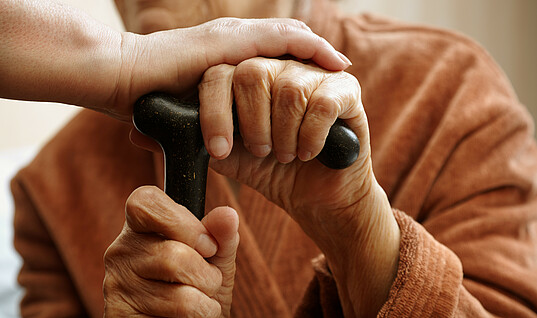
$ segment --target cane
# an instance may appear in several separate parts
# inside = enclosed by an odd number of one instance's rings
[[[205,148],[201,131],[199,116],[199,101],[180,100],[172,96],[160,93],[152,93],[142,97],[135,103],[133,111],[133,122],[138,131],[156,140],[162,148],[165,160],[165,191],[175,202],[188,208],[200,221],[204,217],[206,185],[209,155]],[[356,161],[360,150],[359,140],[352,130],[345,125],[343,121],[338,120],[331,128],[321,152],[316,158],[327,167],[334,169],[344,169]],[[235,133],[238,132],[238,121],[234,120]]]

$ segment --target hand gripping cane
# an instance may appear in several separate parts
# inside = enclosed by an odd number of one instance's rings
[[[162,148],[165,158],[165,191],[175,202],[188,208],[200,221],[204,216],[206,185],[209,155],[204,146],[199,117],[199,102],[179,100],[169,95],[158,93],[153,93],[141,97],[134,106],[133,113],[133,121],[136,128],[142,133],[156,140]],[[348,167],[357,159],[360,149],[359,140],[352,130],[345,125],[343,121],[337,120],[330,130],[323,148],[317,159],[326,166],[333,169],[342,169]],[[238,122],[234,119],[235,132],[238,132]]]

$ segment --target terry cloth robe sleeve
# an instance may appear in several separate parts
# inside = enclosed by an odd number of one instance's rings
[[[25,288],[25,295],[21,303],[21,316],[26,317],[30,316],[37,317],[82,317],[87,316],[84,308],[76,292],[75,287],[56,247],[45,226],[39,218],[35,209],[22,183],[15,179],[12,183],[12,191],[15,201],[16,210],[14,220],[14,225],[17,232],[15,246],[24,261],[18,277],[19,284]]]

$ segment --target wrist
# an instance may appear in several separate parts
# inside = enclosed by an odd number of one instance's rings
[[[386,300],[397,272],[399,256],[400,231],[386,195],[382,189],[374,179],[366,195],[357,203],[338,213],[339,221],[333,222],[338,226],[330,227],[327,223],[324,228],[331,228],[331,233],[324,233],[320,240],[314,239],[325,255],[327,263],[336,282],[341,303],[346,317],[358,316],[363,317],[375,316]]]
[[[328,264],[334,268],[334,276],[338,285],[351,301],[346,304],[342,303],[343,308],[348,307],[347,311],[351,310],[359,317],[376,317],[378,312],[388,298],[389,292],[397,274],[399,258],[400,230],[390,205],[383,191],[381,195],[372,199],[372,203],[367,206],[374,211],[374,215],[368,221],[360,233],[356,235],[356,244],[350,247],[350,252],[347,257],[348,263],[342,263],[333,258],[328,258]]]
[[[79,51],[87,51],[86,62],[78,68],[87,72],[85,74],[81,73],[80,76],[88,77],[85,79],[80,79],[81,83],[81,87],[79,96],[80,100],[75,102],[75,104],[98,111],[119,119],[126,120],[131,120],[123,117],[122,112],[118,110],[116,103],[116,96],[120,81],[121,81],[123,53],[122,47],[124,42],[121,33],[106,27],[98,26],[86,36],[91,40],[85,47],[80,47]]]
[[[27,100],[59,102],[99,109],[106,106],[108,98],[115,87],[120,61],[120,38],[119,33],[89,17],[81,11],[59,3],[42,3],[38,1],[7,1],[0,25],[2,36],[0,40],[0,59],[7,61],[2,67],[3,75],[0,79],[0,95],[9,98]]]
[[[114,83],[110,87],[115,88],[110,93],[107,101],[101,111],[115,118],[126,121],[131,121],[132,110],[135,100],[131,100],[134,87],[133,83],[134,73],[134,68],[136,64],[143,64],[144,61],[136,58],[136,50],[139,45],[139,35],[128,32],[121,32],[119,44],[117,51],[119,56],[118,61],[113,66],[117,75]]]

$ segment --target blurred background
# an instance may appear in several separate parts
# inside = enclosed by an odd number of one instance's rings
[[[534,118],[537,118],[537,0],[352,0],[337,0],[346,12],[371,12],[406,21],[427,24],[458,31],[467,35],[485,47],[509,77],[522,103],[528,107]],[[21,292],[16,286],[15,279],[19,264],[19,260],[12,248],[12,205],[9,188],[9,181],[14,173],[31,159],[41,146],[79,110],[77,107],[49,103],[39,104],[27,102],[0,100],[0,317],[16,317]],[[79,8],[85,11],[96,19],[118,30],[122,30],[122,25],[111,0],[57,0]]]

